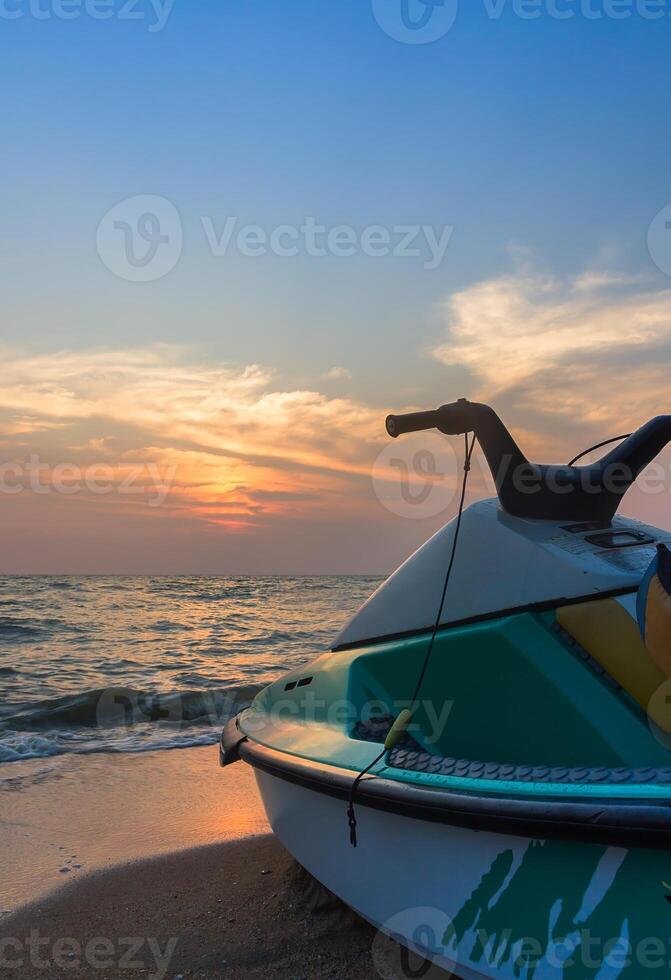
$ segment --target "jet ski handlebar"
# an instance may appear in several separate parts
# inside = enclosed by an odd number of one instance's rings
[[[583,466],[533,464],[526,458],[504,424],[490,406],[460,399],[435,410],[388,416],[386,422],[387,433],[394,438],[402,434],[435,428],[447,435],[475,432],[493,476],[501,505],[508,513],[519,517],[577,522],[596,522],[608,525],[617,511],[620,501],[640,473],[671,440],[671,415],[657,417],[649,421],[597,462]]]

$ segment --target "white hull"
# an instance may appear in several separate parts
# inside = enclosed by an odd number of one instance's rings
[[[360,806],[356,807],[358,848],[350,846],[346,802],[257,770],[255,775],[269,820],[278,839],[311,874],[374,926],[463,980],[565,980],[571,942],[578,948],[581,927],[602,911],[611,887],[637,853],[625,848],[545,841],[451,826]],[[568,934],[558,942],[553,935],[562,907],[577,900],[579,908]],[[625,941],[629,927],[625,911],[617,902],[607,937],[614,942]],[[604,962],[597,980],[617,980],[624,967]],[[528,962],[520,968],[529,938],[539,942],[530,973]],[[394,973],[379,969],[382,978],[425,975],[403,969]],[[632,980],[651,976],[648,969],[625,974]],[[454,932],[445,935],[454,922]]]
[[[443,934],[454,916],[477,887],[483,875],[502,851],[514,851],[513,874],[529,844],[525,839],[426,822],[360,806],[356,807],[358,842],[357,849],[350,845],[346,803],[259,771],[254,771],[271,828],[287,850],[317,879],[374,926],[405,940],[407,945],[430,957],[445,969],[452,969],[463,980],[497,979],[504,975],[499,969],[481,971],[463,962],[457,951],[442,946]],[[462,946],[472,947],[478,940],[477,934],[469,934]],[[435,940],[426,948],[423,937]]]

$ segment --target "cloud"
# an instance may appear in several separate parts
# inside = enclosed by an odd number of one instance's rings
[[[344,367],[338,366],[334,366],[322,375],[322,380],[330,381],[347,380],[351,380],[353,376],[351,371]]]
[[[592,270],[564,279],[533,271],[527,260],[518,272],[479,282],[450,296],[444,305],[448,336],[431,351],[441,364],[467,369],[472,380],[470,396],[494,403],[506,417],[523,426],[534,443],[559,446],[576,427],[600,433],[638,425],[661,410],[668,387],[668,368],[671,351],[671,290],[646,289],[642,278]]]
[[[161,345],[130,350],[74,351],[32,355],[8,347],[0,351],[0,440],[5,461],[37,453],[47,468],[71,461],[84,468],[104,463],[112,467],[117,485],[127,477],[129,467],[153,465],[154,472],[171,473],[171,491],[164,506],[217,525],[260,527],[279,516],[326,508],[330,493],[342,496],[370,473],[370,456],[383,438],[383,412],[347,398],[331,398],[316,390],[286,390],[271,370],[259,365],[242,366],[196,362],[187,349]],[[143,499],[129,496],[115,501],[136,510]]]
[[[571,283],[575,291],[588,291],[598,289],[614,287],[621,287],[644,284],[648,278],[642,275],[634,275],[604,270],[589,269],[572,278]]]

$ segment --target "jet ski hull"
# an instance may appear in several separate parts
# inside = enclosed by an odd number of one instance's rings
[[[585,840],[533,837],[483,830],[366,805],[356,805],[359,847],[350,845],[345,803],[330,785],[316,789],[255,766],[255,774],[268,819],[276,836],[304,867],[370,923],[464,980],[513,980],[525,975],[539,980],[594,976],[640,980],[671,966],[671,910],[665,883],[671,876],[671,851],[663,849],[627,847]]]

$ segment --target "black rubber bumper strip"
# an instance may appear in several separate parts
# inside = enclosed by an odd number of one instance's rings
[[[592,800],[506,797],[435,789],[369,775],[361,781],[357,793],[357,805],[426,821],[535,839],[557,839],[588,842],[617,846],[671,849],[671,806],[643,800],[615,801],[611,799]],[[222,756],[232,751],[255,768],[288,782],[328,796],[347,801],[356,773],[350,771],[300,758],[265,747],[244,737],[236,725],[237,741],[233,751],[233,728],[229,732],[225,747],[222,735]]]
[[[225,767],[240,760],[239,746],[246,740],[246,736],[240,730],[238,724],[238,718],[234,716],[225,726],[222,733],[219,749],[219,759],[221,767]]]

